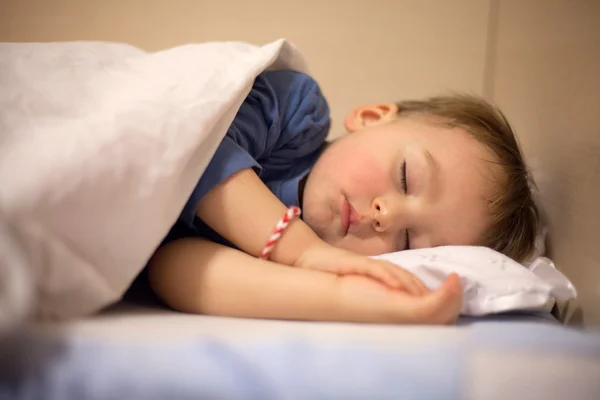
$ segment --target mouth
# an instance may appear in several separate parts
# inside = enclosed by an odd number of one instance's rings
[[[357,219],[356,212],[345,196],[344,196],[341,208],[341,228],[343,236],[346,236]]]

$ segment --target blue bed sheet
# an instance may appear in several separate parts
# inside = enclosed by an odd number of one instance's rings
[[[232,346],[218,340],[201,340],[165,345],[134,345],[78,338],[49,342],[40,342],[30,338],[17,338],[1,370],[0,399],[44,399],[59,400],[110,399],[254,399],[258,400],[305,399],[434,399],[450,400],[464,398],[470,373],[469,361],[480,352],[496,351],[504,355],[513,352],[516,364],[522,356],[530,362],[538,356],[543,363],[551,355],[561,358],[593,360],[600,363],[600,336],[565,328],[561,325],[526,321],[487,321],[464,326],[468,331],[463,340],[434,346],[414,346],[386,351],[379,349],[342,345],[331,347],[318,343],[288,338],[267,342],[255,342],[242,346]],[[43,361],[26,355],[46,353]],[[549,382],[557,383],[561,378],[548,375]],[[588,391],[600,390],[592,384]]]

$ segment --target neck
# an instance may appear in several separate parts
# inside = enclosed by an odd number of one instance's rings
[[[299,181],[298,186],[298,192],[299,206],[302,210],[303,206],[304,192],[306,184],[307,181],[311,171],[310,171]],[[318,157],[320,157],[326,149],[330,146],[332,142],[326,141],[323,145],[320,150],[319,155],[317,158],[317,163],[318,161]]]

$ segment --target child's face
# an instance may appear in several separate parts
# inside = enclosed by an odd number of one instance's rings
[[[395,109],[391,106],[374,106],[379,108],[371,111],[367,108],[357,109],[346,121],[347,130],[355,132],[332,143],[318,160],[307,179],[303,197],[303,214],[305,222],[324,240],[333,245],[367,255],[375,255],[407,249],[407,237],[410,249],[450,245],[471,245],[477,243],[491,223],[487,200],[492,193],[493,170],[489,161],[493,159],[491,153],[463,130],[442,127],[423,117],[415,116],[403,117],[394,121]],[[403,169],[407,177],[403,181]]]

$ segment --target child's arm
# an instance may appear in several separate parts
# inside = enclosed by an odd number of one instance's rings
[[[272,233],[278,220],[282,218],[288,208],[267,188],[252,169],[245,169],[233,175],[206,194],[198,203],[196,215],[214,230],[243,251],[254,256],[258,256]],[[270,256],[272,261],[287,265],[295,265],[300,256],[308,248],[321,242],[318,237],[301,219],[296,219],[289,226],[282,237],[278,242]]]
[[[196,215],[223,237],[248,254],[257,256],[265,245],[277,222],[287,210],[283,203],[271,192],[251,169],[246,169],[236,173],[207,193],[198,204]],[[367,275],[383,282],[392,288],[401,288],[412,294],[423,294],[428,292],[423,283],[411,274],[390,263],[374,260],[335,248],[322,241],[303,221],[297,219],[291,223],[275,246],[270,259],[275,262],[281,264],[325,271],[342,275],[351,274]]]
[[[371,279],[358,276],[338,277],[332,274],[284,266],[255,258],[240,251],[205,240],[192,238],[173,242],[158,250],[149,265],[149,278],[154,291],[172,308],[185,312],[237,317],[387,323],[451,323],[457,318],[461,303],[460,282],[456,276],[451,277],[441,288],[430,294],[415,296],[399,291],[391,290]]]

